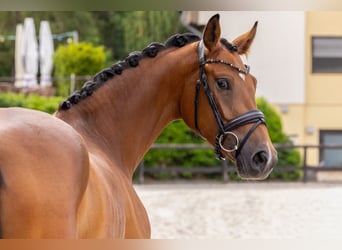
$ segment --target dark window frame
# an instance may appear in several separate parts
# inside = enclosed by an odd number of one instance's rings
[[[322,129],[324,130],[319,130],[319,141],[320,145],[325,144],[324,141],[324,136],[327,135],[335,135],[337,134],[341,136],[341,145],[342,143],[342,129],[340,130],[328,130]],[[324,152],[327,150],[337,150],[335,149],[330,149],[320,148],[319,151],[319,162],[321,163],[324,159]],[[329,164],[325,164],[322,166],[326,165],[327,166]],[[337,149],[340,150],[342,149]]]
[[[341,55],[340,57],[315,57],[315,53],[314,42],[315,39],[323,39],[340,40],[341,42],[341,48],[342,46],[342,36],[312,36],[311,39],[311,71],[313,74],[318,73],[325,73],[338,74],[342,73],[342,54]],[[331,65],[333,66],[329,66],[329,64]],[[341,52],[342,53],[342,49]]]

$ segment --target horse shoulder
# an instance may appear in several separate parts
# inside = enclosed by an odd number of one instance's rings
[[[78,236],[76,223],[78,207],[86,188],[89,172],[89,161],[86,146],[79,134],[64,122],[50,115],[38,111],[16,108],[0,109],[0,170],[2,182],[0,193],[0,202],[1,206],[0,219],[2,232],[4,236],[20,238],[31,237],[49,237],[54,238],[58,237],[69,238]]]

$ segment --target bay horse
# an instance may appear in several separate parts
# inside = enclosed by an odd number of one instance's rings
[[[270,140],[262,112],[258,111],[255,103],[256,79],[249,72],[249,67],[244,65],[240,56],[248,52],[256,33],[256,26],[231,42],[221,37],[219,14],[210,19],[205,27],[202,39],[192,34],[174,35],[164,43],[152,43],[141,52],[133,52],[125,59],[102,71],[64,101],[55,114],[51,115],[42,112],[19,108],[5,108],[0,110],[0,230],[1,238],[149,238],[151,229],[146,211],[134,189],[132,177],[139,162],[165,126],[173,120],[183,119],[188,126],[214,146],[217,156],[221,159],[227,158],[236,163],[239,175],[244,179],[260,180],[267,177],[277,162],[276,152]]]

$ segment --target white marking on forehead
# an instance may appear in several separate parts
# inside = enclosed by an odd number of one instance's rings
[[[246,56],[245,55],[241,55],[240,57],[244,65],[247,65],[247,61],[248,61]],[[239,73],[240,78],[245,81],[246,75],[242,73]]]
[[[241,73],[239,73],[240,78],[245,81],[245,74]]]

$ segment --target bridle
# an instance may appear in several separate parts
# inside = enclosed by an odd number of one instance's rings
[[[224,64],[232,68],[241,74],[247,75],[249,72],[249,66],[245,65],[245,69],[241,69],[237,66],[225,60],[213,59],[205,59],[204,47],[203,40],[201,40],[198,45],[199,63],[199,78],[196,84],[195,107],[194,115],[195,123],[195,127],[200,136],[201,132],[198,123],[198,117],[199,95],[202,84],[206,96],[213,112],[219,129],[215,142],[215,149],[216,157],[220,160],[224,160],[226,159],[222,152],[223,151],[230,153],[235,152],[235,159],[237,159],[240,154],[243,147],[252,134],[260,124],[266,124],[264,114],[259,110],[250,110],[234,118],[225,124],[220,113],[209,86],[206,73],[204,67],[207,64],[215,63]],[[251,123],[255,123],[240,142],[238,136],[232,131],[237,128]],[[227,137],[232,137],[236,144],[231,148],[224,148],[223,143]]]

